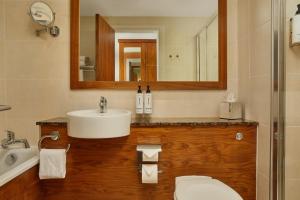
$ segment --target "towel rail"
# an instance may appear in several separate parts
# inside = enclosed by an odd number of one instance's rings
[[[54,131],[52,132],[48,135],[43,136],[39,139],[38,146],[39,152],[41,149],[41,145],[43,140],[47,138],[49,138],[54,141],[58,140],[60,137],[60,135],[58,131]],[[68,152],[71,146],[69,143],[66,149],[66,153]]]

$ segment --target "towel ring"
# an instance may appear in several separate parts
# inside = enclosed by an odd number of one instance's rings
[[[47,135],[43,136],[39,139],[38,146],[39,152],[41,149],[41,145],[43,140],[47,138],[49,138],[54,141],[58,140],[60,137],[60,135],[58,131],[53,131],[53,132],[49,134],[51,135]],[[68,152],[71,146],[69,143],[66,149],[66,153]]]

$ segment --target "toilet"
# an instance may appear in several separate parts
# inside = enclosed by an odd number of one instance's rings
[[[174,194],[174,200],[243,200],[241,196],[234,190],[230,187],[218,180],[205,176],[184,176],[180,177],[176,177],[176,188]]]

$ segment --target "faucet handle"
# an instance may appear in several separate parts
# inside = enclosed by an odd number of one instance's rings
[[[11,140],[15,140],[15,133],[13,131],[7,130],[6,131],[7,135],[7,139],[11,141]]]

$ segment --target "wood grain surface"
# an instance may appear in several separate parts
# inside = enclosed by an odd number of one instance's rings
[[[70,36],[71,40],[70,53],[70,88],[74,90],[85,89],[105,89],[128,90],[135,90],[139,84],[141,84],[143,88],[150,85],[153,90],[223,90],[227,89],[227,0],[218,0],[219,31],[218,36],[219,34],[219,81],[214,82],[210,81],[202,81],[198,82],[188,81],[175,81],[171,82],[165,81],[153,81],[155,77],[150,77],[149,81],[144,81],[140,83],[134,82],[130,82],[100,81],[79,81],[79,47],[80,43],[79,39],[80,25],[80,0],[71,0],[71,9]]]
[[[96,19],[96,25],[95,23],[96,31],[96,36],[95,34],[96,40],[96,81],[114,81],[115,79],[115,31],[106,21],[103,17],[98,14],[97,13],[95,17]]]
[[[78,199],[93,200],[172,200],[175,187],[175,177],[187,175],[198,175],[211,176],[222,181],[234,189],[242,196],[244,200],[255,200],[256,194],[256,126],[231,126],[209,127],[190,127],[186,126],[170,127],[144,128],[132,128],[130,136],[116,139],[90,140],[86,140],[71,138],[67,137],[67,125],[56,126],[46,125],[41,127],[42,134],[48,134],[52,131],[59,130],[62,136],[60,142],[45,141],[44,147],[57,148],[63,147],[71,142],[71,148],[68,154],[67,165],[67,177],[63,180],[45,180],[41,181],[41,186],[44,200],[74,200]],[[146,145],[148,140],[150,144],[161,144],[163,150],[160,156],[159,169],[163,171],[159,176],[159,183],[156,185],[146,185],[141,183],[141,176],[138,171],[137,160],[136,145],[142,143]],[[236,140],[235,136],[238,131],[244,134],[244,139],[241,141]]]
[[[41,193],[41,189],[39,184],[38,171],[38,166],[35,166],[14,179],[6,184],[0,187],[0,199],[3,200],[38,200],[42,199]]]

